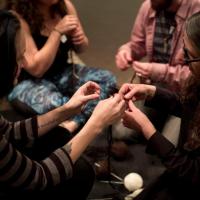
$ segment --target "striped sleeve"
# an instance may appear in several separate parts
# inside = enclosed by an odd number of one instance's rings
[[[22,121],[14,122],[9,122],[1,116],[0,119],[0,133],[4,135],[8,141],[16,143],[22,146],[31,146],[35,139],[36,138],[38,137],[37,118],[37,117],[30,118]]]
[[[48,157],[44,161],[38,162],[31,160],[27,157],[15,149],[12,144],[7,141],[5,135],[0,135],[0,182],[4,185],[10,188],[18,188],[21,190],[42,190],[49,186],[56,185],[67,179],[71,177],[73,172],[72,162],[67,152],[62,148],[60,148],[55,151]]]

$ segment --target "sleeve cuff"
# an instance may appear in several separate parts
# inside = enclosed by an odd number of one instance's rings
[[[32,119],[32,126],[34,138],[38,138],[38,134],[39,136],[38,131],[38,116],[36,115],[37,116],[33,116]]]
[[[163,158],[167,157],[171,151],[175,148],[173,144],[164,137],[160,132],[156,131],[148,141],[147,147],[146,150],[147,153],[156,154],[160,157]]]
[[[145,101],[145,106],[151,107],[158,108],[161,110],[163,110],[162,106],[160,107],[157,105],[161,105],[157,102],[165,102],[166,97],[167,98],[170,99],[168,98],[172,95],[171,94],[168,89],[163,88],[159,87],[156,87],[156,89],[154,97],[152,99],[148,100]],[[168,104],[168,101],[167,102]]]

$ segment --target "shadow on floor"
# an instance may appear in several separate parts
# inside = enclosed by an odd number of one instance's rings
[[[132,172],[139,173],[142,177],[144,182],[143,186],[145,187],[147,185],[163,172],[164,168],[159,159],[153,155],[150,155],[145,152],[146,149],[145,140],[139,141],[135,140],[128,140],[130,141],[125,141],[127,145],[129,150],[129,154],[126,158],[121,160],[117,160],[111,156],[110,159],[110,167],[112,172],[116,175],[123,180],[126,175]],[[125,196],[130,193],[123,185],[106,183],[97,178],[94,185],[92,190],[88,198],[89,200],[106,199],[124,200]],[[109,134],[108,130],[104,131],[103,134],[99,135],[91,145],[92,147],[96,147],[101,148],[105,150],[105,154],[98,154],[98,152],[94,153],[92,158],[87,155],[87,157],[93,165],[95,167],[94,163],[102,160],[107,160],[108,156],[108,153],[106,153],[106,148],[109,144],[108,139],[108,134]],[[110,180],[119,182],[120,181],[111,175]],[[107,179],[103,178],[103,180],[109,180],[109,178]]]

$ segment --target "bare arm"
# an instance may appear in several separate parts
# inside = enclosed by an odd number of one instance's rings
[[[90,118],[85,125],[77,135],[68,143],[66,147],[70,147],[71,151],[69,151],[69,154],[73,162],[75,162],[81,154],[86,148],[89,143],[99,134],[103,131],[104,128],[112,124],[116,121],[120,119],[124,113],[126,106],[125,107],[125,102],[122,97],[121,95],[116,95],[113,97],[100,101],[94,110],[91,117]]]
[[[23,190],[41,190],[49,186],[56,185],[67,179],[71,177],[73,172],[72,168],[72,162],[74,163],[85,149],[90,142],[108,125],[112,124],[112,123],[120,118],[124,112],[125,108],[125,103],[123,99],[118,95],[113,98],[101,101],[97,106],[92,116],[83,129],[67,144],[51,153],[50,155],[43,160],[39,162],[31,160],[27,157],[15,149],[16,148],[0,133],[0,154],[1,158],[0,179],[2,183],[6,183],[12,187],[17,187]],[[63,110],[59,110],[56,114],[55,118],[59,119],[58,114],[60,112],[66,114]],[[38,121],[40,126],[45,124],[43,124],[41,117]],[[47,126],[45,125],[43,130],[42,129],[39,131],[44,131]],[[56,124],[52,122],[50,126],[54,126]],[[4,131],[1,129],[1,133]]]
[[[50,67],[54,60],[60,43],[60,39],[61,35],[57,32],[56,31],[52,31],[49,36],[47,41],[43,47],[39,50],[36,45],[32,36],[29,25],[26,22],[26,21],[21,18],[20,17],[21,21],[22,27],[23,28],[26,42],[26,50],[25,52],[26,66],[24,66],[25,70],[29,72],[32,75],[36,77],[41,77]]]
[[[54,28],[50,33],[48,37],[48,39],[44,45],[41,49],[38,49],[32,36],[30,28],[28,24],[23,18],[18,15],[20,19],[22,27],[23,28],[26,42],[26,46],[25,57],[26,63],[24,67],[24,69],[28,72],[33,76],[38,77],[42,77],[46,71],[50,68],[54,60],[60,44],[60,39],[63,34],[68,35],[75,31],[78,26],[79,23],[77,17],[74,15],[67,15],[60,19]]]
[[[58,125],[62,122],[68,119],[74,115],[75,113],[73,109],[67,104],[63,106],[62,106],[51,111],[45,114],[38,116],[38,135],[39,137],[45,134],[50,130]]]
[[[101,133],[103,129],[122,117],[126,107],[125,105],[125,101],[123,100],[122,96],[118,94],[111,98],[100,101],[93,111],[92,115],[85,125],[80,131],[80,132],[73,137],[71,141],[62,147],[64,149],[68,152],[72,160],[72,162],[75,162],[83,152],[91,141],[99,134]],[[60,122],[67,117],[71,117],[70,116],[74,111],[69,112],[70,108],[68,106],[68,113],[71,113],[66,116],[66,112],[67,106],[66,108],[58,110],[58,109],[54,110],[54,112],[44,115],[38,119],[39,134],[41,135],[45,133],[50,129],[57,125],[58,122]],[[54,120],[52,120],[48,119],[50,118]]]
[[[66,104],[38,117],[38,132],[39,136],[44,134],[62,122],[68,119],[76,114],[80,113],[82,108],[88,101],[93,100],[99,98],[100,93],[100,89],[99,85],[94,82],[89,81],[80,87]]]
[[[65,0],[66,8],[67,6],[68,12],[69,14],[74,15],[76,16],[78,21],[78,25],[76,29],[72,33],[72,39],[71,37],[74,46],[74,50],[78,53],[79,53],[83,52],[88,45],[89,42],[87,37],[81,24],[80,20],[78,16],[78,14],[74,6],[70,0]]]

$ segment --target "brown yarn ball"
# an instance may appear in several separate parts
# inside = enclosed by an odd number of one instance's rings
[[[106,160],[101,160],[95,163],[95,167],[93,168],[95,168],[96,178],[99,179],[108,179],[110,175],[108,167],[108,161]]]
[[[129,149],[126,143],[122,141],[114,141],[111,147],[111,154],[114,159],[119,160],[123,160],[127,158],[130,153]]]

